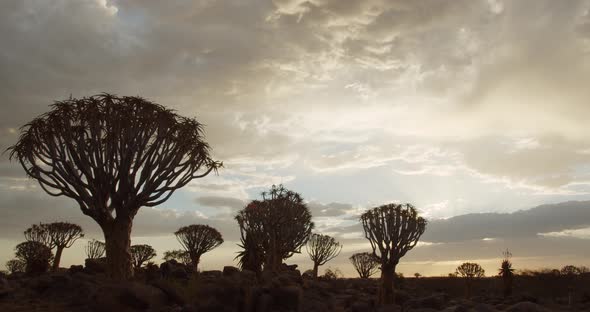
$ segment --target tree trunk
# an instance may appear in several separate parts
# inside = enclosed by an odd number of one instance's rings
[[[394,284],[395,266],[390,264],[385,264],[387,265],[382,265],[381,271],[381,275],[380,284],[378,295],[378,304],[383,305],[388,304],[392,304],[395,302],[394,291]]]
[[[56,249],[56,253],[54,258],[52,270],[56,272],[59,268],[61,256],[64,248],[63,246],[57,246]]]
[[[198,273],[198,266],[200,261],[200,257],[195,257],[193,260],[194,272],[197,273]]]
[[[315,263],[314,261],[313,274],[313,278],[316,279],[318,278],[318,263]]]
[[[125,280],[130,279],[133,275],[132,259],[130,251],[130,238],[132,226],[132,218],[128,217],[117,216],[117,218],[102,227],[104,233],[106,248],[107,268],[108,274],[111,278],[119,280]]]
[[[466,297],[468,300],[471,296],[471,278],[467,277],[466,280]]]

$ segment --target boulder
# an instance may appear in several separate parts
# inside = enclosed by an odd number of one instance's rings
[[[542,306],[532,302],[521,302],[507,308],[505,312],[550,312],[550,310],[545,308]]]
[[[13,287],[11,287],[10,282],[9,284],[8,280],[3,277],[0,276],[0,298],[2,298],[11,295],[14,291]]]
[[[136,311],[157,310],[162,307],[168,302],[167,297],[161,290],[155,287],[143,284],[132,282],[126,283],[113,283],[100,286],[92,297],[90,307],[94,311]]]
[[[85,272],[91,274],[104,273],[107,271],[107,267],[106,258],[102,257],[104,258],[89,259],[85,259]]]
[[[232,278],[235,277],[239,277],[241,272],[240,273],[240,269],[237,268],[232,266],[224,266],[223,271],[223,276]]]
[[[448,300],[447,294],[434,294],[429,296],[421,298],[408,300],[406,306],[412,308],[428,308],[438,310],[440,310],[444,308]]]
[[[69,273],[73,274],[81,272],[84,272],[84,266],[82,265],[71,265],[68,271]]]
[[[173,259],[163,262],[160,266],[160,271],[161,275],[165,278],[171,278],[183,280],[188,280],[190,277],[190,273],[187,267]]]

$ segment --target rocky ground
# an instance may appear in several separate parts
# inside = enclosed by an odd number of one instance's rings
[[[213,311],[228,312],[234,311],[253,312],[282,311],[349,311],[353,312],[382,311],[427,312],[431,311],[480,312],[508,311],[513,312],[558,311],[590,311],[590,303],[579,296],[570,308],[566,298],[539,298],[528,295],[518,295],[506,299],[481,289],[470,301],[457,296],[452,287],[460,285],[461,280],[441,279],[407,279],[399,283],[401,288],[397,292],[397,304],[384,307],[374,307],[373,300],[377,291],[377,280],[348,279],[314,280],[303,278],[295,267],[288,267],[280,274],[264,273],[258,283],[254,273],[226,266],[223,271],[206,271],[196,275],[181,265],[173,262],[158,267],[154,266],[136,273],[136,280],[128,282],[115,282],[106,278],[98,266],[91,264],[85,267],[75,266],[68,270],[30,277],[19,274],[0,277],[0,311],[182,311],[191,312]],[[451,291],[445,292],[445,283],[451,286]]]

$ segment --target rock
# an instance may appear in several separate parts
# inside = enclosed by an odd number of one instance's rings
[[[383,305],[378,307],[376,311],[379,312],[401,312],[402,310],[400,306],[395,304],[389,304],[387,305]],[[412,311],[414,310],[409,310]]]
[[[68,271],[71,274],[79,273],[80,272],[84,272],[84,266],[80,265],[71,265]]]
[[[445,309],[441,311],[445,312],[470,312],[470,308],[464,305],[458,305],[454,306],[448,307]]]
[[[198,274],[199,279],[211,279],[215,280],[216,279],[220,279],[223,275],[222,271],[218,270],[211,270],[207,271],[204,271]]]
[[[168,300],[169,303],[176,304],[182,306],[186,305],[186,301],[176,288],[172,287],[170,284],[165,282],[165,281],[160,280],[158,281],[152,281],[151,285],[159,289],[167,296]]]
[[[167,261],[160,264],[160,272],[164,278],[171,278],[183,280],[187,280],[191,277],[189,271],[186,266],[177,262],[177,261],[173,259]]]
[[[356,302],[351,305],[350,311],[353,312],[361,312],[374,311],[374,305],[372,301],[366,302],[361,302],[363,301],[359,302]]]
[[[223,271],[223,276],[226,277],[236,277],[240,276],[241,271],[237,268],[232,266],[224,266]]]
[[[408,300],[406,305],[411,308],[428,308],[432,309],[439,310],[443,309],[446,304],[448,300],[447,296],[444,294],[435,294],[430,296],[416,299]]]
[[[11,295],[14,291],[7,279],[3,278],[5,277],[0,277],[0,298],[2,298]]]
[[[482,303],[478,303],[472,307],[471,311],[476,312],[497,312],[497,310],[494,306],[487,304]]]
[[[262,289],[256,292],[253,304],[256,309],[255,312],[269,312],[278,311],[291,312],[301,311],[300,307],[301,307],[302,292],[300,287],[292,286],[287,286],[285,287],[279,287],[268,289]]]
[[[167,301],[167,296],[159,289],[155,287],[133,282],[128,283],[121,283],[104,285],[99,288],[96,293],[91,299],[91,303],[90,308],[94,311],[138,311],[155,310],[166,305]]]
[[[94,259],[85,259],[85,272],[91,274],[104,273],[108,270],[106,270],[107,266],[106,262],[106,258],[98,258]]]
[[[521,302],[507,308],[505,312],[549,312],[551,311],[545,308],[544,307],[532,302]]]

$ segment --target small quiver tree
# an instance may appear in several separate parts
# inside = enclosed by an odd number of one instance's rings
[[[173,250],[171,251],[165,251],[164,254],[163,260],[166,261],[174,260],[185,265],[190,265],[192,261],[191,262],[190,256],[188,252],[184,250]]]
[[[318,276],[318,270],[319,266],[323,265],[334,258],[338,256],[343,246],[333,238],[327,235],[316,234],[312,234],[309,239],[306,246],[307,251],[310,257],[314,264],[313,271],[313,277],[315,280]]]
[[[499,274],[502,279],[503,283],[503,293],[504,297],[509,297],[512,293],[512,289],[514,274],[514,269],[510,260],[512,255],[508,249],[503,254],[503,259],[501,264],[501,268],[499,270]]]
[[[262,193],[262,200],[254,200],[238,213],[236,219],[240,227],[242,245],[258,249],[264,258],[264,270],[278,271],[284,259],[290,258],[294,253],[300,253],[301,248],[308,240],[314,225],[311,220],[312,216],[309,210],[298,193],[288,190],[281,185],[277,186],[273,185],[269,191]]]
[[[15,253],[16,259],[22,261],[25,267],[25,273],[30,274],[38,274],[47,272],[50,266],[50,263],[53,257],[53,255],[50,248],[43,244],[38,242],[32,241],[27,241],[17,245],[15,249]]]
[[[156,257],[156,253],[154,249],[150,245],[142,244],[140,245],[133,245],[130,247],[134,269],[139,269],[145,262],[150,260]]]
[[[466,262],[458,266],[456,270],[457,274],[461,276],[465,279],[466,283],[466,298],[470,298],[471,296],[472,281],[475,279],[480,278],[485,276],[485,271],[479,264],[475,263]]]
[[[378,294],[378,304],[391,304],[395,302],[394,291],[394,280],[396,267],[402,257],[417,244],[419,239],[426,229],[426,220],[419,216],[415,207],[410,204],[387,204],[369,210],[361,215],[360,219],[365,233],[365,236],[369,241],[373,250],[373,255],[378,258],[381,266],[381,279]]]
[[[357,253],[352,255],[349,259],[353,265],[353,266],[358,273],[360,278],[364,279],[368,278],[374,274],[379,270],[380,262],[372,253],[364,252],[362,253]]]
[[[23,261],[19,259],[12,259],[6,262],[6,267],[9,273],[12,274],[16,273],[25,272],[26,267],[26,263]]]
[[[36,118],[22,128],[18,142],[10,148],[10,158],[18,160],[28,176],[38,181],[45,192],[52,196],[66,196],[75,200],[83,213],[96,221],[104,233],[106,249],[108,275],[117,279],[128,279],[133,275],[130,251],[130,239],[133,219],[141,207],[153,207],[165,202],[174,192],[194,179],[204,177],[221,166],[220,162],[215,161],[210,157],[208,144],[204,141],[201,124],[197,120],[180,116],[170,109],[138,97],[118,97],[107,93],[79,99],[72,98],[54,103],[50,111]]]
[[[48,235],[51,243],[50,248],[56,248],[56,251],[53,263],[53,269],[54,271],[58,269],[63,251],[66,248],[70,248],[77,239],[84,237],[82,228],[78,225],[66,222],[52,222],[54,223],[44,224],[47,230]]]
[[[85,248],[85,252],[88,259],[96,259],[101,258],[104,256],[105,252],[105,244],[102,242],[94,239],[89,241],[88,241],[86,246]]]
[[[37,224],[34,224],[30,227],[24,231],[24,234],[26,241],[38,242],[52,249],[51,243],[51,239],[48,232],[46,224],[41,223]]]
[[[175,232],[176,238],[186,251],[190,258],[196,272],[198,269],[198,265],[203,254],[217,247],[223,243],[222,235],[215,229],[207,225],[189,225],[181,228]]]

